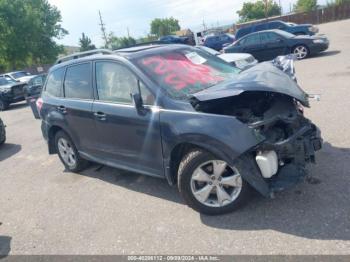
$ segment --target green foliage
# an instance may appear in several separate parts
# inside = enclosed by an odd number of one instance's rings
[[[308,12],[316,9],[317,5],[317,0],[298,0],[296,4],[294,6],[294,11],[299,12]]]
[[[350,0],[335,0],[335,5],[341,5],[346,3],[350,3]]]
[[[245,22],[253,20],[262,19],[266,17],[276,16],[281,14],[281,10],[279,6],[275,1],[271,0],[258,0],[260,1],[252,2],[247,2],[243,3],[243,6],[241,10],[237,11],[237,15],[238,14],[240,19],[239,22]],[[267,11],[266,9],[267,6]]]
[[[61,20],[61,14],[57,8],[49,4],[47,0],[0,0],[0,55],[1,69],[6,70],[18,69],[25,66],[29,66],[35,63],[49,63],[54,61],[59,53],[63,51],[63,47],[56,44],[54,38],[61,38],[68,33],[60,24]]]
[[[147,36],[139,38],[138,40],[137,38],[137,43],[144,43],[156,41],[158,38],[159,37],[149,34]]]
[[[82,36],[79,40],[80,46],[80,50],[81,52],[96,49],[96,46],[92,44],[92,42],[90,38],[88,37],[83,33],[82,32]]]
[[[112,50],[116,49],[123,48],[134,45],[136,44],[136,40],[134,38],[130,37],[118,37],[114,35],[115,34],[111,32],[108,36],[108,47],[109,45],[112,49]]]
[[[178,20],[171,17],[169,18],[163,18],[165,19],[158,18],[154,19],[151,23],[151,34],[155,35],[159,37],[172,34],[174,32],[180,30],[179,20],[178,22]]]

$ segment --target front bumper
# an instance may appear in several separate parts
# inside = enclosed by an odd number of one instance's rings
[[[312,54],[316,54],[326,50],[329,48],[329,41],[327,41],[323,43],[314,44],[311,46],[310,47],[310,53]]]
[[[268,141],[264,141],[255,148],[255,151],[275,151],[278,157],[279,165],[277,174],[268,179],[265,179],[269,189],[269,196],[275,192],[290,188],[297,183],[303,181],[307,174],[306,164],[311,163],[315,163],[315,153],[322,148],[323,141],[321,137],[321,132],[312,122],[302,117],[295,121],[301,121],[300,127],[296,128],[292,135],[281,141],[273,143]],[[273,125],[273,123],[265,123],[267,122],[258,124]],[[256,170],[260,173],[260,169]]]

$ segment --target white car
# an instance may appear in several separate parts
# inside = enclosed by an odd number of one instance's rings
[[[243,70],[251,67],[257,64],[258,62],[251,54],[243,53],[221,53],[213,49],[203,46],[198,45],[196,47],[204,51],[213,55],[217,56],[227,62]]]
[[[18,82],[27,83],[34,77],[37,75],[31,75],[30,73],[23,71],[15,71],[17,72],[12,72],[6,73],[3,75],[2,76],[8,79],[11,79]]]

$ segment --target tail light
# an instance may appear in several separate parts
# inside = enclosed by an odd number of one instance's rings
[[[36,104],[37,109],[40,114],[40,112],[41,111],[43,104],[43,100],[41,97],[37,99]]]

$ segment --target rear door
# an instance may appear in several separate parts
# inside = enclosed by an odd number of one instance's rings
[[[284,38],[277,34],[273,32],[260,32],[260,35],[261,43],[264,49],[264,50],[263,54],[262,52],[263,60],[271,60],[277,57],[278,56],[283,55],[285,54],[287,49],[288,49],[286,40]]]
[[[92,62],[84,62],[86,63],[75,64],[67,67],[67,68],[63,84],[64,98],[57,107],[57,109],[63,116],[71,137],[78,148],[78,150],[88,153],[94,152],[96,140],[95,141],[96,135],[92,131],[94,128],[94,119],[92,113],[92,107],[94,96],[93,97],[92,78]]]
[[[119,167],[146,173],[150,175],[162,176],[164,173],[159,121],[159,110],[153,107],[154,101],[154,96],[150,92],[134,73],[123,64],[112,61],[97,61],[95,64],[95,74],[97,94],[98,96],[93,105],[93,112],[95,116],[96,130],[96,135],[99,140],[97,147],[99,154],[105,161],[111,162]],[[143,101],[148,109],[142,114],[138,113],[132,102],[131,93],[138,92],[138,83],[140,83],[140,88]]]

